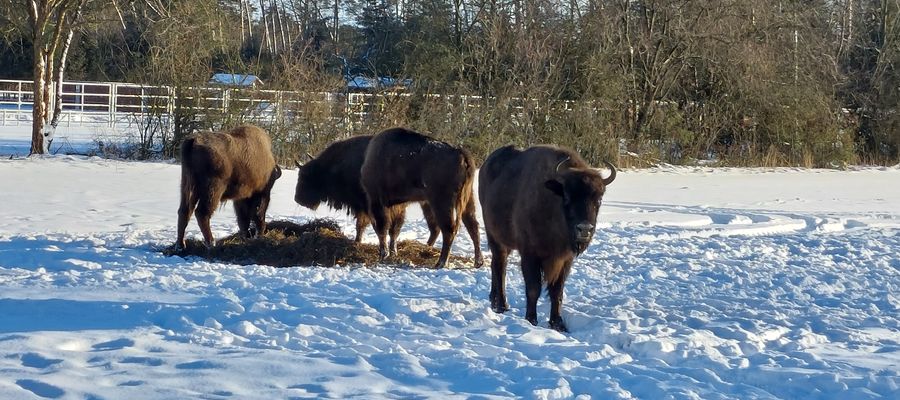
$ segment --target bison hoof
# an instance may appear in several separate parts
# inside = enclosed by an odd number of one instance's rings
[[[474,262],[474,268],[480,268],[484,266],[484,262],[483,258],[476,258]]]
[[[567,327],[566,325],[561,318],[554,320],[555,319],[551,319],[549,322],[550,329],[551,328],[559,332],[565,333],[569,332]]]
[[[538,325],[536,316],[526,316],[526,320],[534,326],[536,326]]]
[[[492,306],[492,310],[497,313],[501,313],[501,314],[507,311],[509,311],[509,307],[507,303],[502,305],[498,304],[493,304]]]

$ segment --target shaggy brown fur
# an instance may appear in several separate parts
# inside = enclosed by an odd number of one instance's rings
[[[356,218],[356,231],[355,242],[360,244],[365,228],[371,223],[366,196],[360,181],[360,172],[367,147],[373,135],[361,135],[332,143],[315,158],[302,165],[298,164],[298,179],[295,191],[295,202],[303,206],[315,210],[323,201],[330,207],[338,210],[345,209]],[[406,204],[390,207],[387,214],[390,236],[390,247],[396,249],[396,240],[404,221]],[[430,233],[428,245],[433,245],[437,237],[438,227],[426,202],[421,204]]]
[[[404,128],[392,128],[375,135],[369,145],[361,170],[361,181],[369,202],[369,208],[379,240],[379,249],[382,257],[386,257],[389,251],[385,239],[388,223],[388,208],[414,201],[428,201],[442,235],[441,255],[436,264],[436,268],[444,268],[461,220],[465,224],[474,245],[476,268],[483,264],[473,194],[473,183],[475,171],[475,162],[467,152],[443,142]]]
[[[224,132],[202,132],[193,134],[184,140],[181,147],[182,169],[180,206],[178,212],[178,234],[175,246],[185,247],[185,229],[196,208],[197,221],[207,246],[214,246],[214,241],[209,224],[212,214],[221,201],[233,200],[237,220],[241,235],[246,236],[266,233],[265,214],[269,203],[272,186],[281,175],[281,170],[276,164],[271,151],[271,142],[267,133],[258,127],[246,125]],[[251,222],[255,225],[255,232],[250,232]]]
[[[509,146],[494,151],[486,160],[479,173],[479,193],[488,241],[492,254],[492,285],[490,296],[492,309],[500,314],[508,309],[505,290],[507,256],[511,250],[518,250],[521,257],[521,266],[526,288],[526,319],[533,324],[537,324],[536,305],[543,282],[546,282],[551,303],[550,327],[562,331],[567,329],[560,315],[564,285],[575,257],[587,248],[594,233],[601,200],[606,188],[615,178],[615,168],[607,162],[612,174],[604,179],[574,151],[553,146],[536,146],[522,151]]]

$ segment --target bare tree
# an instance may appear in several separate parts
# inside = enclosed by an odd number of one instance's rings
[[[31,154],[44,154],[48,152],[49,141],[52,137],[52,123],[58,123],[58,116],[61,110],[60,98],[62,89],[61,82],[66,66],[68,52],[74,32],[82,17],[83,11],[91,0],[0,0],[0,9],[14,28],[19,30],[32,41],[33,50],[32,54],[33,92],[34,104],[32,113],[33,117]]]

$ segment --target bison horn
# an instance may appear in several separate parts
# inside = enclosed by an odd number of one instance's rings
[[[603,179],[603,181],[604,185],[608,185],[610,184],[615,180],[617,171],[614,165],[607,161],[604,161],[604,162],[609,170],[610,168],[610,174],[607,178]]]
[[[295,160],[295,164],[298,169],[302,168],[302,164],[298,163],[300,162]]]
[[[555,171],[558,172],[559,172],[560,168],[564,162],[569,161],[571,157],[566,157],[566,158],[560,161],[557,165]]]
[[[314,159],[316,157],[314,157],[308,152],[306,152],[305,155],[307,156],[310,161]]]

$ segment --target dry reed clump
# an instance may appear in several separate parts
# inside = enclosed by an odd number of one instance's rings
[[[303,224],[286,221],[274,221],[268,224],[268,229],[265,235],[250,239],[244,239],[235,234],[219,240],[215,246],[209,249],[200,240],[188,239],[186,249],[176,251],[173,245],[164,249],[163,253],[168,256],[195,256],[207,259],[245,265],[257,264],[279,267],[304,266],[327,266],[360,264],[370,266],[379,264],[421,268],[429,268],[437,261],[440,250],[414,241],[401,241],[398,245],[398,255],[380,263],[377,246],[373,244],[357,244],[343,234],[338,223],[329,219],[316,219]],[[469,257],[450,256],[450,264],[469,266],[474,263]]]

